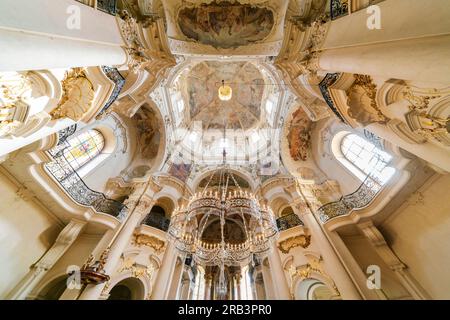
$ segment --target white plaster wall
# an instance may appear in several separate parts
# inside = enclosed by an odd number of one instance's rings
[[[395,253],[408,267],[410,272],[413,276],[433,299],[450,299],[450,252],[448,248],[450,241],[450,190],[450,175],[439,175],[432,178],[405,202],[382,226],[382,231]]]
[[[117,152],[113,154],[87,174],[83,179],[88,186],[93,190],[100,192],[104,192],[105,190],[106,183],[110,178],[117,177],[121,171],[128,167],[130,162],[130,158],[129,154],[122,154],[121,152]]]
[[[53,218],[42,208],[30,201],[26,201],[19,197],[16,192],[18,188],[0,173],[0,193],[2,196],[0,203],[0,298],[4,298],[14,287],[28,272],[31,265],[38,261],[41,257],[53,244],[61,228]]]
[[[356,235],[354,236],[343,236],[341,237],[344,242],[362,270],[366,275],[367,267],[371,265],[379,266],[381,274],[381,289],[389,300],[402,299],[412,299],[410,295],[400,282],[398,278],[395,274],[384,262],[366,238],[361,235]]]

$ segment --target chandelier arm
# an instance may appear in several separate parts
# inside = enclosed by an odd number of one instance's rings
[[[233,173],[230,172],[230,174],[235,184],[238,188],[239,191],[243,191],[241,187],[238,183],[233,174]]]
[[[240,208],[240,214],[243,221],[245,234],[246,234],[247,240],[251,241],[251,238],[250,238],[246,222],[244,214],[242,210],[242,208]]]
[[[202,196],[204,196],[206,191],[209,186],[209,185],[211,182],[213,177],[215,176],[216,172],[214,172],[210,177],[205,187],[201,193]]]
[[[209,218],[211,214],[211,208],[208,213],[204,214],[206,215],[206,220],[201,228],[203,229],[199,232],[199,238],[201,241],[200,237],[202,236],[207,224]]]

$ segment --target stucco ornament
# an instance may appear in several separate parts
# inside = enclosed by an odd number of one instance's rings
[[[32,84],[26,75],[18,73],[4,73],[0,75],[0,137],[4,136],[11,135],[27,121],[29,108],[30,108],[29,101],[31,97],[32,89]]]
[[[64,79],[62,80],[63,96],[59,104],[51,113],[53,119],[69,118],[75,121],[79,121],[89,111],[92,106],[94,98],[94,87],[92,83],[88,78],[83,68],[74,68],[67,72]]]
[[[355,74],[354,76],[355,80],[353,84],[347,92],[348,98],[347,105],[348,103],[349,108],[347,112],[350,117],[362,125],[366,125],[377,122],[382,123],[386,123],[389,119],[383,114],[378,106],[376,99],[377,91],[377,87],[370,76]]]
[[[280,242],[278,246],[279,249],[282,253],[287,254],[291,251],[290,250],[296,247],[301,247],[305,249],[306,248],[310,245],[311,240],[311,236],[309,235],[300,235],[298,236],[292,237]]]

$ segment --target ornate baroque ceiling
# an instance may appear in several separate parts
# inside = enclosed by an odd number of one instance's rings
[[[189,109],[189,116],[191,121],[199,121],[203,124],[203,129],[221,129],[225,126],[230,129],[238,129],[247,130],[255,126],[259,121],[261,117],[261,106],[266,88],[263,76],[253,63],[249,62],[233,62],[225,63],[217,61],[206,61],[195,65],[192,70],[180,79],[185,103]],[[221,101],[218,97],[217,93],[222,80],[233,88],[233,98],[229,101]]]

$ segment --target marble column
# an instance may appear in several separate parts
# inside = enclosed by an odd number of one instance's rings
[[[233,276],[236,293],[236,297],[235,300],[242,300],[241,283],[241,275],[237,273]]]
[[[350,276],[327,237],[319,222],[312,212],[309,211],[302,214],[296,206],[293,206],[294,212],[299,215],[311,234],[311,238],[317,246],[323,258],[326,271],[335,283],[343,299],[348,300],[360,300],[361,296]]]
[[[177,294],[180,290],[181,283],[183,275],[184,269],[184,260],[186,259],[179,259],[176,261],[176,265],[175,267],[173,276],[170,280],[170,289],[168,294],[167,299],[171,300],[175,300],[177,298],[178,294]]]
[[[28,273],[6,298],[9,300],[24,300],[34,288],[44,277],[47,273],[64,254],[76,240],[86,224],[86,222],[71,220],[60,233],[53,245],[37,263],[33,265]]]
[[[271,274],[269,267],[268,261],[264,260],[262,264],[262,269],[263,279],[265,294],[267,300],[271,300],[275,299],[275,295],[274,292],[272,279]]]
[[[190,287],[191,281],[190,279],[183,279],[181,283],[180,290],[178,296],[178,300],[188,300],[189,296]]]
[[[167,299],[170,287],[170,280],[173,276],[177,258],[177,250],[172,242],[168,242],[166,248],[161,266],[158,272],[157,277],[153,291],[152,296],[152,300],[165,300]]]
[[[429,82],[448,83],[450,79],[450,62],[448,58],[450,54],[450,12],[448,8],[448,0],[419,1],[403,0],[386,0],[377,4],[380,10],[381,29],[368,29],[367,22],[372,15],[362,10],[329,22],[324,40],[318,49],[322,50],[319,61],[320,69],[332,72],[343,72],[361,74],[366,74],[388,78]]]
[[[426,142],[421,144],[410,143],[399,137],[392,129],[385,125],[376,123],[372,123],[367,126],[366,129],[371,132],[383,139],[390,142],[395,145],[403,149],[433,165],[447,172],[450,172],[449,150],[448,150],[430,142]]]
[[[271,275],[277,299],[282,300],[290,300],[291,298],[290,291],[287,282],[285,274],[277,246],[277,242],[275,241],[272,247],[271,253],[268,256],[269,263],[271,271]]]
[[[135,229],[145,217],[155,202],[146,194],[152,182],[148,182],[147,184],[136,189],[130,196],[125,203],[128,207],[129,213],[127,218],[123,224],[119,229],[110,247],[106,262],[104,266],[104,272],[109,275],[114,273],[120,261],[121,256],[126,247],[129,243]],[[99,298],[104,287],[105,283],[97,285],[88,285],[79,297],[80,300],[95,300]]]
[[[212,298],[212,276],[208,271],[204,276],[205,285],[204,296],[204,300],[211,300]]]
[[[124,65],[127,60],[127,55],[122,47],[124,43],[115,17],[72,0],[1,0],[0,5],[0,12],[5,12],[0,18],[0,71],[17,71],[107,65]]]

